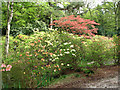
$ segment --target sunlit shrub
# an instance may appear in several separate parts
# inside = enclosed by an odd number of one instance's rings
[[[115,54],[114,59],[115,59],[115,63],[118,64],[120,63],[119,61],[120,55],[120,36],[114,35],[113,37],[114,49]]]
[[[109,39],[105,37],[98,37],[100,36],[96,37],[98,36],[95,37],[91,40],[88,41],[84,44],[85,52],[86,55],[85,56],[88,61],[95,61],[96,63],[97,65],[97,63],[101,65],[103,65],[106,61],[110,61],[113,60],[114,50],[113,51],[113,46],[114,46],[111,41],[107,40]]]
[[[107,39],[106,37],[96,36],[91,39],[86,39],[83,37],[78,37],[77,35],[69,34],[68,32],[64,32],[60,34],[57,30],[50,32],[38,32],[36,31],[33,35],[29,36],[20,34],[15,38],[11,37],[10,41],[10,45],[9,54],[7,58],[3,58],[3,60],[5,64],[9,64],[13,66],[10,72],[5,72],[3,73],[4,83],[8,81],[9,87],[12,87],[14,83],[17,83],[16,87],[19,87],[19,83],[21,83],[22,87],[42,87],[46,85],[50,82],[51,78],[57,75],[60,75],[64,70],[69,69],[73,69],[75,70],[80,68],[84,66],[84,67],[88,66],[87,63],[94,62],[91,64],[96,65],[103,65],[105,61],[114,59],[113,58],[113,46],[114,46],[111,41],[112,40]],[[5,54],[2,55],[5,56]],[[87,64],[82,64],[85,63]]]

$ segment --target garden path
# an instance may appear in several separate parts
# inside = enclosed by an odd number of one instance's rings
[[[90,69],[95,71],[95,72],[94,74],[86,76],[84,73],[80,72],[78,73],[82,76],[80,77],[76,77],[66,78],[58,83],[56,83],[56,84],[49,87],[50,88],[118,88],[118,71],[119,67],[114,65],[110,66],[103,66],[100,68],[92,68]]]
[[[114,77],[105,78],[97,81],[95,82],[88,83],[84,85],[84,88],[118,88],[118,76],[114,76]]]

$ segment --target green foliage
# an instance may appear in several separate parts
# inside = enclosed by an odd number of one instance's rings
[[[34,33],[34,31],[47,31],[48,30],[46,25],[45,22],[41,21],[35,21],[35,22],[36,23],[32,24],[29,23],[25,25],[27,26],[22,27],[18,27],[12,26],[12,28],[10,34],[15,37],[20,34],[30,35]]]
[[[47,29],[46,23],[42,21],[35,21],[34,25],[33,23],[33,28],[35,28],[37,30],[42,31],[46,31]]]
[[[48,2],[40,2],[36,4],[35,2],[15,2],[14,5],[13,10],[14,8],[13,12],[14,12],[12,21],[11,22],[11,35],[16,36],[20,33],[23,34],[29,35],[33,33],[34,28],[38,28],[40,30],[38,31],[45,30],[46,30],[50,23],[51,13],[53,19],[57,19],[59,15],[60,16],[64,14],[63,13],[62,11],[58,11],[54,10],[54,8],[50,6],[49,6]],[[5,2],[3,2],[2,5],[3,6],[2,11],[2,32],[4,36],[5,34],[5,32],[7,28],[7,3]]]
[[[119,64],[119,60],[120,56],[119,57],[120,49],[120,36],[114,35],[113,38],[113,43],[115,44],[114,49],[115,53],[115,57],[114,57],[116,65],[117,64]]]
[[[7,14],[7,8],[5,8],[7,4],[8,3],[2,2],[2,14],[5,14],[3,15],[2,16],[2,29],[6,29],[6,25],[7,19],[6,20]]]
[[[15,37],[20,34],[22,34],[29,35],[34,33],[34,29],[32,25],[33,24],[28,23],[25,27],[15,27],[13,26],[11,30],[10,34]]]
[[[22,35],[22,29],[20,28],[15,28],[15,27],[11,29],[10,34],[11,35],[14,37],[15,37],[21,33]]]
[[[33,33],[33,30],[32,31],[29,24],[32,24],[32,27],[34,28],[33,24],[34,26],[35,24],[35,28],[38,28],[39,24],[35,21],[40,21],[39,23],[41,24],[40,27],[39,30],[46,30],[46,27],[46,26],[49,27],[51,15],[52,15],[52,19],[55,20],[59,19],[60,17],[73,14],[74,15],[82,14],[81,17],[88,19],[94,20],[102,25],[98,26],[99,30],[98,29],[98,34],[106,36],[111,36],[115,34],[118,27],[117,24],[118,13],[116,12],[117,10],[117,4],[114,3],[116,2],[105,2],[101,4],[103,5],[98,5],[98,6],[92,9],[90,9],[91,11],[90,13],[89,8],[85,8],[85,6],[84,2],[79,3],[73,2],[70,3],[70,2],[40,2],[36,4],[36,2],[15,2],[14,5],[13,12],[14,10],[13,18],[11,24],[12,28],[11,29],[11,35],[15,36],[21,33],[25,34],[24,33],[28,35]],[[5,32],[7,28],[7,4],[6,2],[2,2],[2,32],[5,36]],[[61,4],[65,7],[63,8],[62,8],[56,4]],[[82,7],[83,12],[80,12],[79,14],[79,8]],[[44,21],[46,25],[41,27],[41,25],[45,25],[43,23]],[[65,9],[65,12],[61,11],[64,9]],[[30,29],[28,29],[24,27],[28,27]],[[49,4],[51,3],[51,5]],[[43,22],[41,22],[42,20]],[[25,28],[22,28],[23,27]]]
[[[85,18],[93,20],[95,20],[95,21],[100,23],[100,26],[97,26],[98,29],[99,27],[98,31],[98,35],[110,36],[110,37],[116,34],[117,27],[116,29],[117,25],[116,27],[117,23],[116,25],[117,22],[116,17],[117,19],[116,15],[117,17],[116,10],[115,12],[117,5],[114,5],[114,2],[105,2],[103,3],[101,4],[103,5],[98,5],[98,6],[92,9],[90,9],[91,11],[92,12],[88,11],[86,12],[88,13],[84,13],[82,17]]]
[[[34,32],[34,27],[33,29],[32,24],[28,23],[26,26],[21,28],[22,30],[22,32],[20,33],[27,35],[33,34]]]
[[[82,71],[87,75],[85,76],[88,76],[95,73],[94,72],[94,71],[89,69],[83,68],[82,67]]]
[[[113,47],[114,46],[111,42],[107,37],[103,37],[97,36],[93,38],[94,39],[86,42],[84,42],[85,46],[84,49],[85,47],[85,53],[86,51],[85,56],[88,62],[89,61],[95,61],[96,66],[97,64],[97,63],[101,65],[105,64],[103,63],[105,62],[113,59],[114,52]]]
[[[85,4],[82,0],[80,3],[76,2],[69,2],[69,4],[65,6],[65,9],[67,9],[66,13],[65,11],[66,15],[71,15],[72,14],[77,15],[78,11],[79,11],[80,7],[84,7]]]

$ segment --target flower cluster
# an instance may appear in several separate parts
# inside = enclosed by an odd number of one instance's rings
[[[5,68],[6,66],[6,69],[1,69],[0,71],[10,71],[12,67],[11,65],[7,65],[7,67],[4,63],[3,65],[2,63],[1,68]]]

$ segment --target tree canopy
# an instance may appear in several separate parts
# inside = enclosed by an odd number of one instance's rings
[[[76,15],[74,16],[80,15],[81,19],[82,18],[93,20],[98,23],[100,23],[100,26],[96,26],[99,28],[98,33],[98,34],[102,35],[111,36],[115,34],[118,28],[118,21],[118,3],[117,1],[109,2],[105,2],[105,1],[100,5],[95,6],[97,7],[91,8],[90,9],[89,3],[87,6],[86,3],[83,1],[79,2],[59,2],[55,1],[57,2],[14,2],[13,14],[13,18],[11,22],[11,32],[10,30],[11,35],[17,35],[21,33],[26,34],[32,34],[34,29],[39,28],[37,29],[45,30],[37,27],[42,27],[43,23],[47,30],[47,28],[49,28],[52,21],[60,19],[62,17],[72,15]],[[7,28],[7,4],[6,2],[2,2],[2,32],[4,36]],[[28,28],[32,28],[29,30],[27,30],[26,27]],[[27,31],[29,33],[24,33]],[[39,21],[39,25],[38,23]]]

